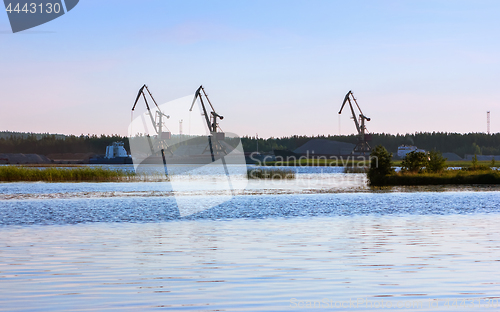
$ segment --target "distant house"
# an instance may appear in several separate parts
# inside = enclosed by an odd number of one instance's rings
[[[411,152],[421,152],[425,153],[426,151],[422,149],[418,149],[416,146],[408,145],[402,145],[398,147],[397,155],[399,158],[403,158],[407,156],[405,155]]]

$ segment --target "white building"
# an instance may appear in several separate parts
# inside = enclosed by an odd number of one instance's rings
[[[124,147],[124,143],[122,142],[115,142],[111,145],[106,147],[106,153],[105,158],[110,159],[120,157],[128,157],[128,155]]]
[[[407,154],[414,151],[417,152],[423,152],[425,153],[426,151],[422,149],[418,149],[416,146],[406,145],[402,145],[398,147],[397,157],[404,158],[406,155]]]

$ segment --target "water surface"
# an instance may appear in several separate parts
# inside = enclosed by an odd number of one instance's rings
[[[416,304],[429,311],[453,310],[470,311],[499,309],[500,283],[500,193],[497,187],[431,188],[394,188],[372,190],[363,185],[322,184],[318,182],[320,173],[298,173],[299,179],[317,181],[305,187],[289,184],[268,185],[254,184],[244,193],[216,207],[180,218],[175,196],[166,183],[0,183],[0,311],[28,310],[32,311],[145,310],[239,311],[311,311],[314,303],[330,310],[372,311],[381,305]],[[469,307],[444,307],[449,298],[464,301]],[[214,196],[186,194],[182,195],[201,201],[214,200]],[[340,308],[350,300],[358,305]],[[330,173],[338,178],[342,173]]]

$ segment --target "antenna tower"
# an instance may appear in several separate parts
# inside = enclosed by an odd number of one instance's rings
[[[490,111],[487,111],[487,133],[489,136],[490,132]]]

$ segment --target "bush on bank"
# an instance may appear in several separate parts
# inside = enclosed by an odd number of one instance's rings
[[[392,167],[392,153],[389,153],[383,146],[377,145],[372,151],[370,155],[371,159],[370,166],[367,173],[368,180],[370,185],[384,185],[384,182],[387,176],[393,173],[395,171]]]
[[[388,153],[383,147],[377,146],[372,152],[371,157],[378,157],[378,168],[373,161],[368,172],[368,177],[369,185],[374,186],[402,186],[425,185],[464,184],[500,184],[500,171],[491,169],[490,167],[482,165],[478,165],[477,158],[473,159],[471,167],[455,170],[444,170],[446,161],[439,152],[431,151],[428,155],[420,152],[413,152],[409,153],[402,163],[402,170],[399,172],[389,171],[387,167],[391,162],[392,154]]]

